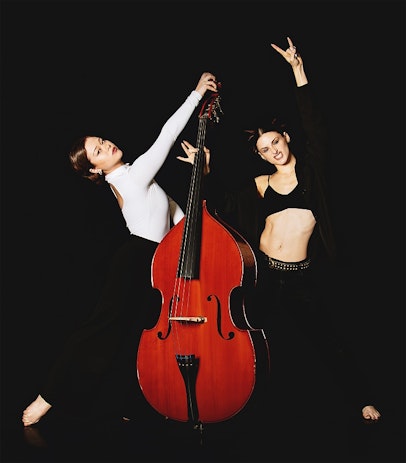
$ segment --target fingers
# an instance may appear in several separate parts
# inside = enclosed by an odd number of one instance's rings
[[[217,80],[215,75],[209,72],[205,72],[204,75],[204,77],[209,85],[213,85],[217,87]]]
[[[374,409],[376,408],[372,406],[367,406],[362,409],[362,412],[364,419],[371,420],[378,420],[381,416],[381,415],[378,410]]]
[[[284,50],[280,48],[280,47],[275,44],[271,43],[271,46],[278,52],[283,56],[285,54]]]
[[[190,163],[192,162],[188,159],[190,158],[186,158],[181,156],[177,156],[176,159],[177,159],[184,162]]]
[[[186,162],[193,164],[195,155],[198,151],[195,147],[185,140],[184,139],[181,143],[182,148],[184,151],[187,157],[177,156],[177,159]]]
[[[181,158],[184,160],[192,160],[193,162],[195,154],[198,153],[198,149],[188,142],[189,141],[184,140],[181,143],[182,148],[188,157],[187,159],[185,158]],[[207,157],[209,155],[210,151],[205,145],[203,149]]]
[[[205,72],[202,74],[196,89],[202,96],[203,96],[206,91],[206,90],[210,90],[214,92],[217,92],[218,84],[215,75],[209,72]]]
[[[181,143],[181,145],[184,151],[188,156],[193,154],[194,155],[198,150],[191,144],[188,141],[184,140]]]
[[[185,152],[190,154],[194,154],[198,152],[198,148],[188,142],[189,141],[183,140],[181,143],[181,145]],[[208,152],[209,150],[205,145],[203,148],[204,152]]]
[[[286,53],[285,50],[284,50],[275,44],[271,43],[271,46],[277,51],[281,54],[286,57]],[[287,51],[294,51],[296,48],[293,43],[290,37],[287,37],[289,48]]]
[[[202,78],[205,79],[206,79],[210,81],[214,81],[215,83],[216,79],[215,75],[209,72],[205,72],[202,74]]]
[[[182,148],[186,154],[187,156],[188,157],[177,156],[177,159],[188,163],[193,164],[194,162],[195,156],[197,152],[198,154],[198,149],[196,148],[186,140],[183,140],[181,143]],[[204,169],[204,175],[207,175],[210,171],[209,163],[210,161],[210,151],[205,145],[203,148],[205,155],[206,161]]]
[[[275,44],[271,43],[271,46],[289,62],[292,66],[296,65],[301,64],[301,61],[300,56],[297,52],[296,47],[290,37],[287,37],[287,39],[289,47],[285,50],[284,50]]]
[[[293,53],[293,58],[297,60],[298,60],[298,55],[296,51],[296,45],[295,47],[290,37],[287,37],[288,42],[289,46],[289,50],[288,48],[287,53],[291,52],[290,53],[290,57]]]

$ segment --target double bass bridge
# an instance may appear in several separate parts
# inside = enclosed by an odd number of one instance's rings
[[[194,323],[199,324],[208,322],[206,317],[199,316],[201,317],[190,317],[180,316],[178,317],[169,317],[170,322],[171,321],[174,321],[186,323]]]

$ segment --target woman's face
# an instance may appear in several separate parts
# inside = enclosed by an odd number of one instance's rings
[[[93,166],[98,169],[102,169],[105,174],[107,174],[116,168],[117,166],[122,164],[121,158],[122,160],[123,153],[116,145],[109,141],[98,137],[88,137],[85,142],[85,148],[88,159]]]
[[[289,135],[285,131],[282,136],[280,133],[275,131],[263,133],[258,139],[256,145],[259,155],[265,160],[270,163],[274,165],[283,165],[287,163],[289,159],[290,153],[289,143],[290,139]]]

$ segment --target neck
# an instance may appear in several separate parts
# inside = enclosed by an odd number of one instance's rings
[[[277,170],[276,174],[277,173],[278,173],[282,175],[288,175],[295,174],[295,172],[296,158],[292,155],[291,155],[288,161],[288,162],[283,165],[279,165],[275,166]]]
[[[115,166],[108,170],[105,170],[103,171],[105,175],[107,175],[114,171],[125,164],[123,161],[119,161]]]

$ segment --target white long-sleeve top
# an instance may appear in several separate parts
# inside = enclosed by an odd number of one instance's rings
[[[166,159],[177,138],[186,125],[202,97],[197,91],[193,90],[185,101],[165,123],[152,146],[131,164],[126,164],[119,167],[105,176],[105,180],[116,188],[123,200],[122,213],[130,233],[159,243],[170,229],[170,218],[175,225],[183,218],[184,213],[180,206],[158,185],[154,178]]]

